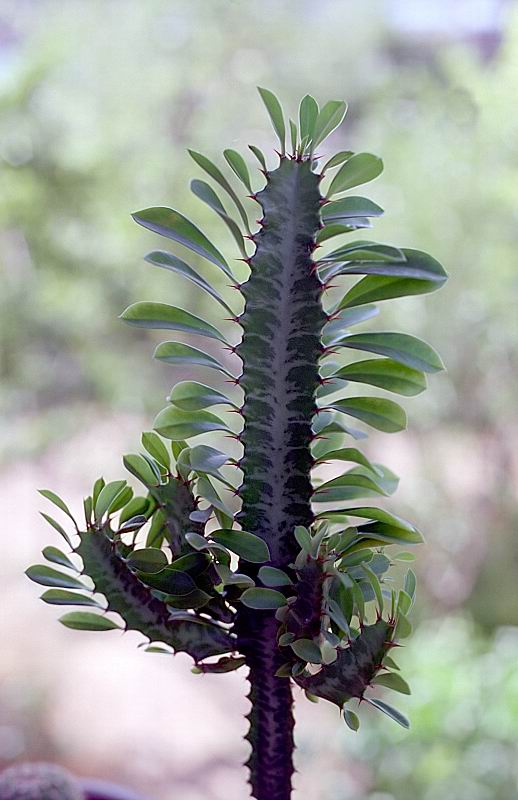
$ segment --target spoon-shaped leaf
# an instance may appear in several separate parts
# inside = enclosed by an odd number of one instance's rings
[[[369,153],[357,153],[345,162],[336,174],[331,182],[328,192],[328,196],[350,189],[375,179],[383,170],[383,161],[378,157]]]
[[[240,601],[247,607],[258,610],[275,610],[286,605],[286,598],[282,593],[270,588],[255,588],[246,589],[240,597]]]
[[[104,616],[90,612],[71,612],[61,617],[59,620],[65,627],[78,630],[95,631],[104,631],[116,629],[121,629],[121,626]]]
[[[224,156],[227,162],[236,175],[250,193],[253,192],[250,179],[250,175],[246,163],[240,153],[232,149],[226,149],[224,152]]]
[[[174,441],[182,441],[195,436],[212,431],[221,430],[229,433],[231,432],[225,422],[215,415],[206,411],[199,411],[195,412],[182,410],[173,406],[169,406],[162,410],[155,419],[153,425],[154,429],[161,435]]]
[[[210,538],[245,560],[254,563],[262,563],[269,560],[270,556],[268,547],[264,540],[254,534],[240,530],[230,530],[220,529],[210,533]]]
[[[343,101],[328,101],[322,108],[319,113],[315,123],[312,140],[312,152],[340,125],[347,111],[347,104]]]
[[[136,222],[158,234],[172,239],[218,266],[227,276],[234,280],[233,276],[226,261],[222,255],[199,229],[193,223],[180,213],[167,207],[154,207],[137,212],[132,215]]]
[[[222,187],[232,199],[236,207],[248,233],[250,233],[248,217],[245,209],[238,196],[219,168],[204,155],[192,150],[188,150],[190,155],[196,163]]]
[[[33,565],[26,570],[25,573],[29,579],[36,583],[46,586],[59,588],[74,589],[87,589],[81,581],[74,577],[61,572],[51,567],[44,565]]]
[[[391,358],[398,362],[427,373],[433,373],[445,369],[440,357],[430,345],[416,337],[406,334],[391,332],[372,332],[374,333],[352,334],[348,335],[341,340],[341,346],[371,352]]]
[[[167,400],[178,408],[187,411],[194,411],[216,405],[229,405],[236,408],[235,404],[230,401],[225,395],[209,386],[193,381],[181,381],[174,386]]]
[[[335,372],[335,376],[341,379],[373,385],[404,396],[414,396],[422,392],[426,387],[426,375],[421,371],[397,362],[389,358],[375,358],[351,363]]]
[[[217,370],[232,379],[235,377],[214,357],[194,347],[180,342],[169,341],[159,344],[154,353],[154,358],[178,366],[195,365]]]
[[[381,207],[369,199],[359,196],[349,196],[325,204],[321,210],[322,221],[326,224],[333,222],[342,222],[347,223],[351,218],[362,217],[376,217],[380,216],[384,213]]]
[[[163,303],[147,301],[142,301],[130,305],[119,318],[132,325],[152,329],[167,329],[180,331],[191,334],[195,334],[218,340],[226,344],[226,339],[213,325],[183,309]]]
[[[410,728],[410,724],[407,718],[399,711],[383,701],[372,698],[364,697],[362,699],[384,713],[404,728],[408,729]]]
[[[91,597],[62,589],[50,589],[41,594],[41,599],[48,604],[55,605],[69,605],[88,606],[102,608],[102,606],[92,597]]]
[[[170,271],[180,275],[203,290],[219,303],[232,316],[236,315],[233,310],[213,287],[203,277],[187,264],[173,254],[163,251],[154,251],[146,255],[145,260],[153,265],[170,270]]]
[[[281,144],[281,153],[284,154],[285,150],[285,144],[286,132],[282,108],[276,96],[269,90],[264,88],[258,87],[258,91],[269,114],[272,124]]]
[[[383,432],[392,433],[405,429],[407,422],[405,411],[396,402],[382,398],[368,397],[349,397],[342,400],[338,400],[331,404],[331,407],[356,418]]]

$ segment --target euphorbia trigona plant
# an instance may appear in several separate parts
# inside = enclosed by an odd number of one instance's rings
[[[350,704],[363,699],[406,727],[406,718],[375,695],[379,686],[408,694],[408,688],[389,652],[411,630],[407,617],[415,595],[415,575],[409,570],[399,591],[386,576],[394,562],[412,558],[400,548],[422,541],[415,526],[376,504],[373,498],[391,496],[399,481],[389,469],[369,460],[354,442],[366,436],[356,422],[391,434],[406,428],[406,412],[383,391],[412,397],[425,389],[425,375],[442,369],[441,359],[427,343],[405,333],[351,329],[377,315],[376,302],[435,291],[447,278],[439,263],[420,251],[349,238],[384,212],[377,204],[350,191],[380,175],[382,160],[368,153],[339,152],[321,165],[322,142],[344,119],[346,103],[331,100],[320,109],[309,95],[300,104],[298,125],[289,120],[291,147],[287,149],[284,114],[273,93],[259,89],[280,142],[279,164],[271,170],[258,147],[249,147],[259,162],[265,185],[257,192],[242,155],[226,149],[225,159],[248,195],[241,199],[227,176],[205,156],[191,151],[194,160],[226,194],[238,216],[234,219],[212,185],[196,178],[190,185],[195,195],[212,208],[228,228],[241,254],[235,268],[192,222],[171,208],[150,208],[134,215],[136,222],[207,260],[236,291],[228,299],[177,255],[157,249],[146,260],[178,274],[208,293],[224,310],[223,330],[181,308],[161,302],[136,302],[121,315],[127,323],[143,328],[166,329],[208,339],[210,352],[179,340],[160,343],[154,357],[183,369],[216,375],[216,388],[190,379],[176,383],[151,432],[142,434],[143,454],[125,456],[124,466],[146,487],[143,496],[135,496],[124,480],[106,483],[100,478],[84,502],[85,523],[75,523],[76,542],[56,521],[45,515],[73,549],[71,558],[52,546],[44,550],[45,557],[59,567],[38,565],[27,570],[30,578],[50,588],[42,596],[48,604],[94,606],[119,614],[124,628],[141,632],[150,642],[149,650],[184,651],[194,658],[196,672],[222,672],[248,668],[249,700],[250,783],[256,800],[288,800],[291,793],[293,738],[292,689],[300,686],[311,699],[323,698],[339,706],[352,730],[360,723]],[[60,618],[70,628],[108,630],[121,626],[107,614],[80,610]],[[101,602],[89,593],[82,577],[64,573],[79,560]],[[64,502],[48,490],[41,493],[72,518]],[[250,221],[246,203],[261,209],[255,226]]]

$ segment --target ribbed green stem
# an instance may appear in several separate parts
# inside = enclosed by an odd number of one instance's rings
[[[240,320],[245,334],[237,351],[243,360],[244,370],[240,383],[245,392],[242,466],[244,477],[240,493],[243,503],[239,521],[245,529],[260,536],[268,543],[273,564],[284,567],[293,560],[297,547],[293,534],[295,525],[309,525],[313,518],[310,503],[312,489],[310,480],[311,458],[310,450],[312,417],[315,410],[314,394],[318,384],[318,359],[321,352],[320,335],[325,319],[320,302],[321,286],[314,271],[311,255],[319,222],[320,193],[318,189],[319,177],[311,171],[310,163],[283,158],[278,169],[269,174],[266,187],[256,196],[263,209],[262,228],[256,236],[257,250],[251,261],[251,277],[242,289],[246,302],[245,311]]]

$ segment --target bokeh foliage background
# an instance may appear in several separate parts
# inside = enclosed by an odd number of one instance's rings
[[[0,765],[15,758],[54,757],[80,770],[125,779],[165,800],[242,798],[238,717],[224,752],[213,745],[220,732],[209,689],[203,695],[209,735],[202,739],[195,723],[180,734],[195,741],[190,757],[200,768],[188,780],[180,760],[164,761],[141,731],[146,703],[126,719],[139,760],[130,762],[122,744],[116,759],[103,760],[95,748],[76,750],[63,737],[62,697],[73,703],[83,689],[73,679],[78,654],[104,664],[102,680],[111,672],[109,659],[133,646],[129,641],[99,647],[97,639],[59,632],[50,611],[35,605],[34,593],[19,575],[44,540],[32,496],[38,484],[62,489],[64,478],[77,500],[102,470],[112,479],[121,452],[135,447],[177,374],[151,361],[152,339],[124,327],[116,317],[134,299],[162,299],[210,317],[215,309],[189,286],[142,263],[142,254],[157,242],[131,222],[130,212],[150,205],[171,205],[196,219],[221,247],[232,248],[224,229],[189,192],[188,181],[197,171],[185,151],[188,145],[217,159],[224,146],[245,151],[250,142],[272,153],[273,137],[254,86],[273,88],[292,114],[306,91],[320,100],[347,98],[350,113],[329,147],[372,151],[384,157],[385,173],[366,193],[387,209],[372,235],[379,241],[426,249],[443,262],[451,277],[445,289],[431,297],[403,299],[382,310],[382,324],[428,338],[443,355],[449,372],[433,379],[428,393],[409,404],[410,431],[397,437],[373,436],[368,451],[403,475],[397,508],[419,522],[428,537],[416,563],[421,580],[417,634],[402,656],[416,692],[403,708],[415,722],[410,735],[391,730],[390,723],[367,714],[357,737],[342,728],[334,715],[320,708],[301,711],[299,800],[443,800],[514,800],[518,791],[518,616],[517,459],[518,333],[517,297],[518,193],[518,13],[511,2],[381,2],[282,0],[69,0],[4,0],[0,6],[0,410],[6,420],[0,443],[0,486],[4,500],[1,624],[10,655],[0,657],[0,714]],[[178,702],[175,675],[188,673],[188,664],[149,666],[154,657],[140,654],[123,662],[147,684],[154,669],[169,675],[169,702]],[[240,696],[240,679],[228,676],[213,685],[222,699]],[[90,709],[88,739],[98,738],[103,713]],[[200,692],[194,677],[181,691]],[[152,741],[163,735],[156,723]]]

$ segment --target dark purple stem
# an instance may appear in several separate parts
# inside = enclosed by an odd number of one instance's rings
[[[293,699],[290,679],[274,677],[283,660],[276,641],[278,623],[271,612],[253,612],[243,609],[238,628],[244,633],[240,638],[240,649],[246,656],[249,673],[251,710],[247,717],[251,723],[246,737],[251,744],[252,752],[247,764],[250,770],[250,782],[255,800],[290,800],[294,745],[293,734],[294,722],[292,710]]]

